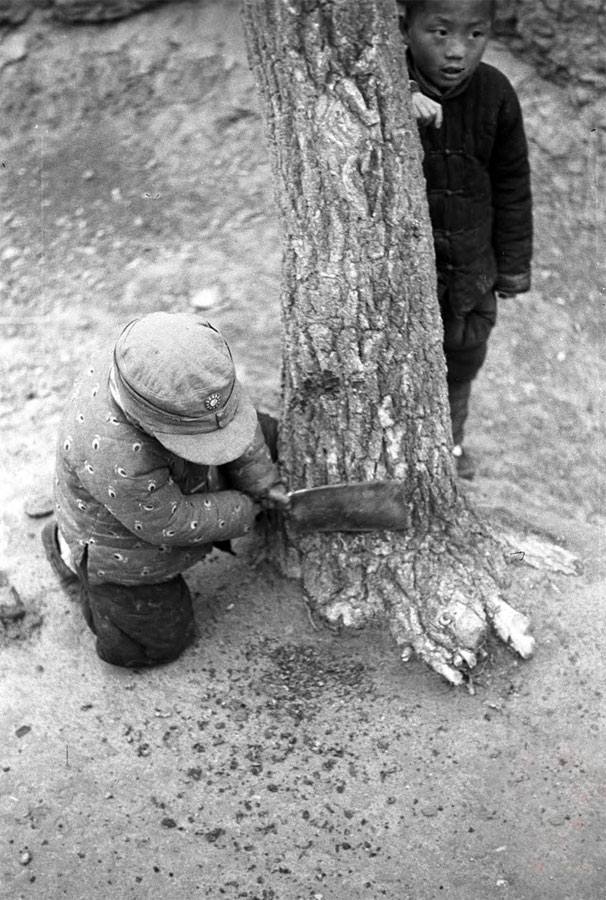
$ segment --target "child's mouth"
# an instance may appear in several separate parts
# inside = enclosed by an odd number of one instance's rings
[[[449,78],[451,79],[460,77],[464,72],[463,68],[446,67],[441,69],[441,73],[445,78]]]

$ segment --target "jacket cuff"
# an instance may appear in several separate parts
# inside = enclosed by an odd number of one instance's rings
[[[518,275],[498,274],[494,290],[506,294],[517,294],[529,291],[531,283],[530,273],[529,272]]]

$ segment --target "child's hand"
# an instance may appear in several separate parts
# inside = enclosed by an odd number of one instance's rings
[[[441,128],[443,112],[441,105],[437,102],[426,96],[419,91],[415,91],[412,95],[412,101],[413,109],[417,122],[423,125],[432,125],[437,128]]]
[[[278,483],[268,490],[261,499],[261,504],[263,508],[273,508],[286,509],[290,504],[290,498],[288,493],[284,484]]]

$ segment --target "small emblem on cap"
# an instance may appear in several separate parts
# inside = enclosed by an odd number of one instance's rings
[[[205,403],[206,408],[211,411],[216,409],[220,404],[222,399],[221,394],[217,393],[213,393],[206,398]]]

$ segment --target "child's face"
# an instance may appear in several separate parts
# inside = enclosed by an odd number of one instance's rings
[[[424,76],[434,85],[442,90],[455,87],[471,75],[481,60],[489,38],[491,26],[491,4],[485,0],[427,0],[405,27],[405,37],[416,65]]]

